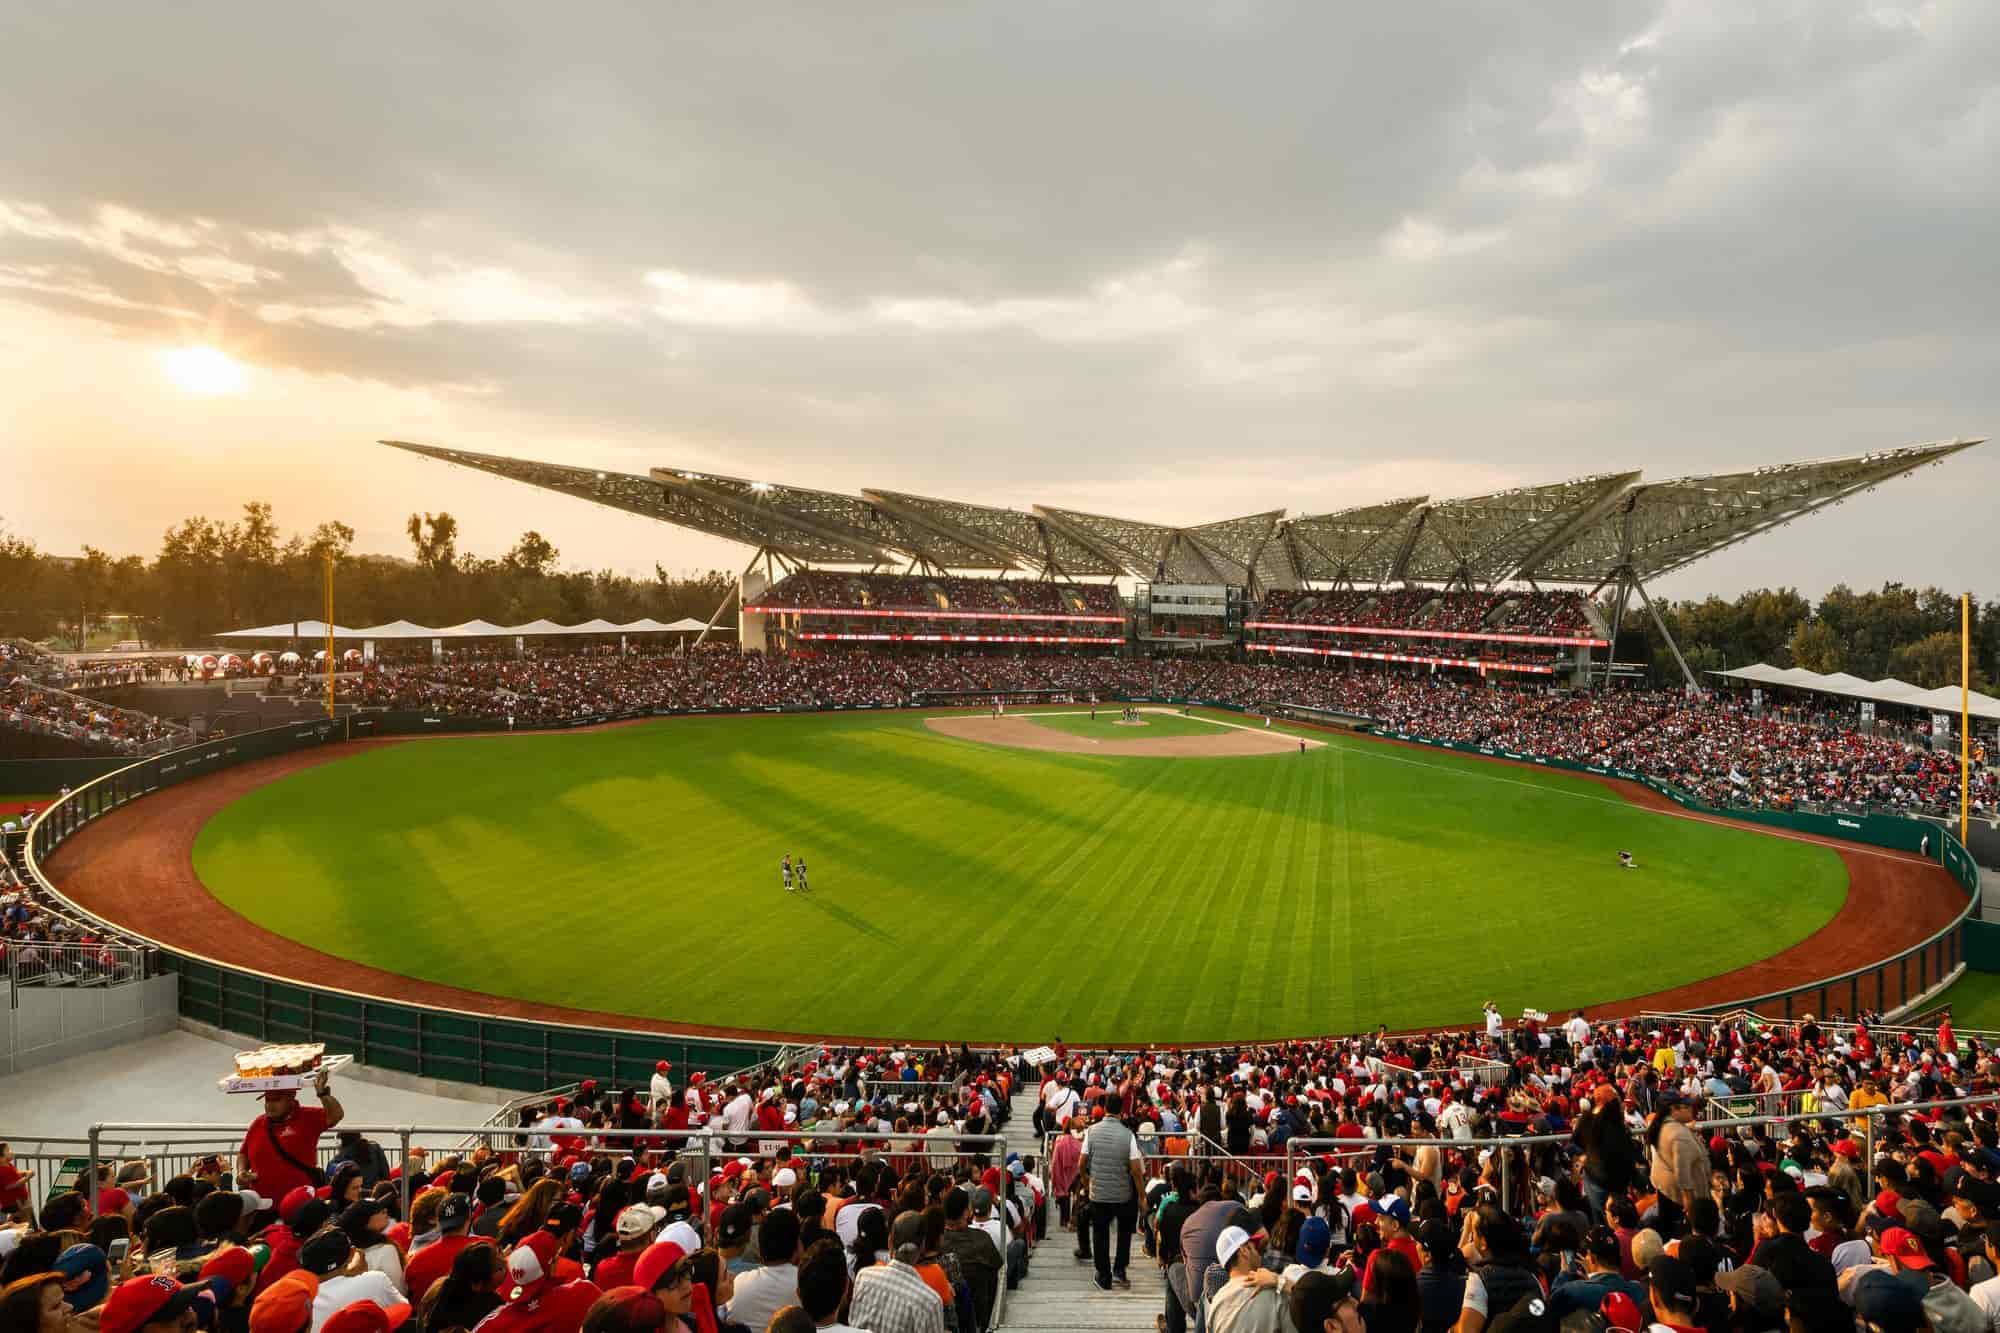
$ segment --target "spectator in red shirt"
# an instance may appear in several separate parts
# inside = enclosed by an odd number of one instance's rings
[[[438,1215],[439,1238],[411,1254],[405,1270],[411,1304],[420,1304],[431,1285],[449,1275],[458,1253],[474,1241],[468,1230],[472,1213],[472,1199],[465,1194],[448,1194],[439,1206]]]
[[[0,1219],[12,1218],[27,1206],[30,1191],[29,1177],[16,1166],[10,1145],[0,1142]]]
[[[268,1092],[264,1098],[264,1112],[251,1123],[239,1153],[237,1181],[244,1186],[254,1185],[261,1196],[282,1200],[294,1187],[317,1184],[317,1143],[322,1134],[338,1125],[345,1114],[342,1105],[330,1092],[324,1071],[317,1076],[313,1089],[321,1105],[316,1107],[300,1106],[295,1091]]]

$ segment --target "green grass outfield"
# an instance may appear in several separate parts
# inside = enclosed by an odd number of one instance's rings
[[[950,1039],[1197,1042],[1473,1021],[1488,997],[1508,1011],[1635,995],[1717,974],[1771,955],[1827,922],[1845,899],[1845,871],[1830,848],[1644,811],[1588,779],[1316,731],[1327,747],[1251,758],[1133,758],[1012,750],[938,735],[913,713],[674,719],[595,732],[422,740],[357,753],[260,788],[222,811],[197,837],[195,867],[216,896],[273,931],[389,971],[502,995],[669,1020],[784,1031]],[[785,851],[810,862],[812,895],[785,895],[777,868]],[[1633,849],[1642,870],[1617,869],[1617,848]]]

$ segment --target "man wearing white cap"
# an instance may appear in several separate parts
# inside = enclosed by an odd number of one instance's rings
[[[1226,1228],[1216,1240],[1216,1264],[1228,1274],[1227,1279],[1208,1301],[1204,1325],[1208,1333],[1291,1333],[1292,1328],[1286,1305],[1279,1292],[1280,1277],[1262,1267],[1258,1239],[1239,1225]]]

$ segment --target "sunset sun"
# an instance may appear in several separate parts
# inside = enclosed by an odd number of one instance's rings
[[[247,382],[247,372],[242,364],[218,349],[210,346],[199,345],[173,349],[163,355],[163,366],[168,378],[186,394],[201,396],[222,396],[243,392]]]

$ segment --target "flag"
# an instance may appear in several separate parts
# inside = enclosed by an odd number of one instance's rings
[[[1730,782],[1737,786],[1749,786],[1749,780],[1733,763],[1728,774]]]

